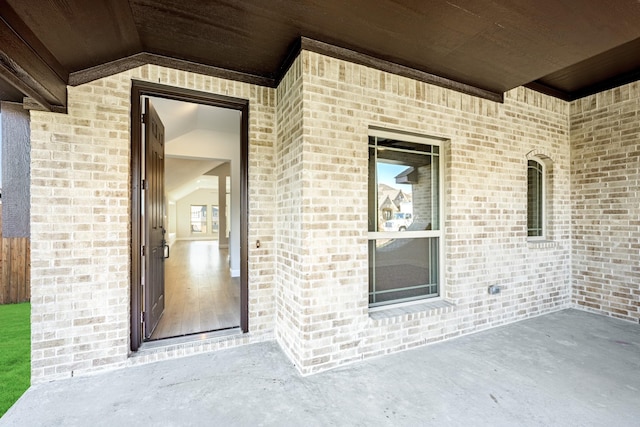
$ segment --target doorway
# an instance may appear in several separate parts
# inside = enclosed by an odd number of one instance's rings
[[[138,350],[141,342],[236,328],[248,332],[247,237],[247,197],[248,101],[146,82],[132,81],[132,225],[131,350]]]

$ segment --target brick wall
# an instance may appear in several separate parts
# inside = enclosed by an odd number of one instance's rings
[[[69,90],[69,115],[32,112],[32,329],[34,382],[95,370],[181,356],[275,337],[303,374],[312,373],[357,360],[401,350],[567,307],[570,303],[570,176],[568,103],[522,88],[507,92],[503,105],[305,51],[295,62],[277,90],[151,66],[145,66]],[[249,205],[249,334],[225,340],[178,345],[129,356],[129,217],[131,209],[129,183],[129,102],[131,78],[242,98],[250,100]],[[444,163],[445,193],[443,299],[419,305],[368,312],[367,208],[368,202],[368,126],[407,131],[447,139]],[[526,236],[526,156],[540,155],[552,162],[549,209],[550,242],[528,243]],[[502,285],[502,294],[488,296],[488,285]],[[250,243],[261,240],[260,249]]]
[[[302,336],[302,342],[284,343],[302,373],[312,373],[348,362],[408,348],[567,307],[570,301],[570,216],[568,103],[522,88],[508,92],[502,105],[310,52],[304,52],[290,73],[302,73],[302,139],[296,142],[298,187],[278,186],[278,199],[301,199],[300,223],[294,226],[302,231],[302,243],[291,245],[301,263],[301,269],[286,279],[285,291],[296,296],[296,321],[278,323],[278,336]],[[369,125],[449,139],[445,164],[446,191],[444,301],[370,313],[367,304],[367,138]],[[526,192],[527,154],[534,151],[553,161],[549,225],[552,242],[528,243],[526,233]],[[501,295],[488,296],[488,285],[503,286]],[[279,151],[288,131],[279,127]],[[278,227],[277,232],[285,241],[290,232]]]
[[[640,321],[640,206],[638,202],[640,183],[640,83],[636,82],[575,101],[571,105],[571,144],[572,156],[571,175],[573,223],[572,241],[573,245],[573,300],[578,306],[607,315],[633,321]]]
[[[275,302],[274,297],[273,241],[268,237],[274,234],[271,200],[273,192],[273,155],[275,107],[275,90],[153,66],[145,66],[68,90],[69,112],[65,115],[32,111],[31,116],[32,177],[31,220],[32,257],[32,380],[37,382],[108,367],[121,366],[129,362],[130,250],[130,90],[132,78],[241,98],[250,99],[250,183],[249,241],[263,240],[262,249],[249,252],[250,282],[250,334],[238,342],[262,339],[273,332]],[[206,343],[172,348],[170,354],[179,355],[230,345],[229,342],[214,344]],[[165,357],[154,353],[137,359],[133,363]]]
[[[277,302],[276,315],[276,336],[282,347],[293,361],[297,361],[301,352],[303,339],[301,326],[305,310],[301,286],[296,286],[306,279],[308,275],[303,257],[306,243],[302,228],[303,216],[303,193],[304,189],[302,140],[303,136],[302,85],[301,62],[299,57],[293,63],[288,73],[277,88],[277,140],[275,152],[276,166],[275,174],[276,232],[276,298]]]

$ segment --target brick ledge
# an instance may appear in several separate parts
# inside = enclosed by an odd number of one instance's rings
[[[414,314],[420,315],[417,317],[423,317],[451,312],[455,309],[456,305],[446,300],[441,299],[436,301],[428,301],[398,306],[396,305],[383,309],[369,312],[369,316],[372,320],[377,321],[394,318],[399,320],[407,315]]]
[[[529,240],[527,243],[528,247],[532,249],[547,248],[555,248],[558,246],[558,242],[549,240],[541,240],[537,241],[533,240],[534,241]]]

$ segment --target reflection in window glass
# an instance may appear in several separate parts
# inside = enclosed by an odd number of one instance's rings
[[[207,205],[191,205],[191,233],[207,233]]]
[[[379,305],[391,302],[405,301],[436,296],[438,295],[438,244],[438,238],[414,238],[412,239],[381,239],[370,241],[369,248],[370,259],[369,270],[369,305]]]
[[[213,205],[211,206],[212,218],[212,232],[217,232],[219,228],[219,212],[218,207],[217,205]]]
[[[413,142],[403,141],[400,135],[398,139],[369,136],[369,304],[373,306],[439,296],[439,245],[441,236],[440,229],[440,148],[431,140],[424,138],[424,142],[413,136]]]
[[[540,162],[533,160],[528,160],[527,191],[527,228],[529,237],[542,237],[544,224],[544,194],[543,183],[544,171],[543,166]]]

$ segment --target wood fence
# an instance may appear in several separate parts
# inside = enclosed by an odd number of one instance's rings
[[[12,303],[25,302],[30,300],[30,238],[3,238],[2,233],[2,214],[0,208],[0,304],[7,304]]]

